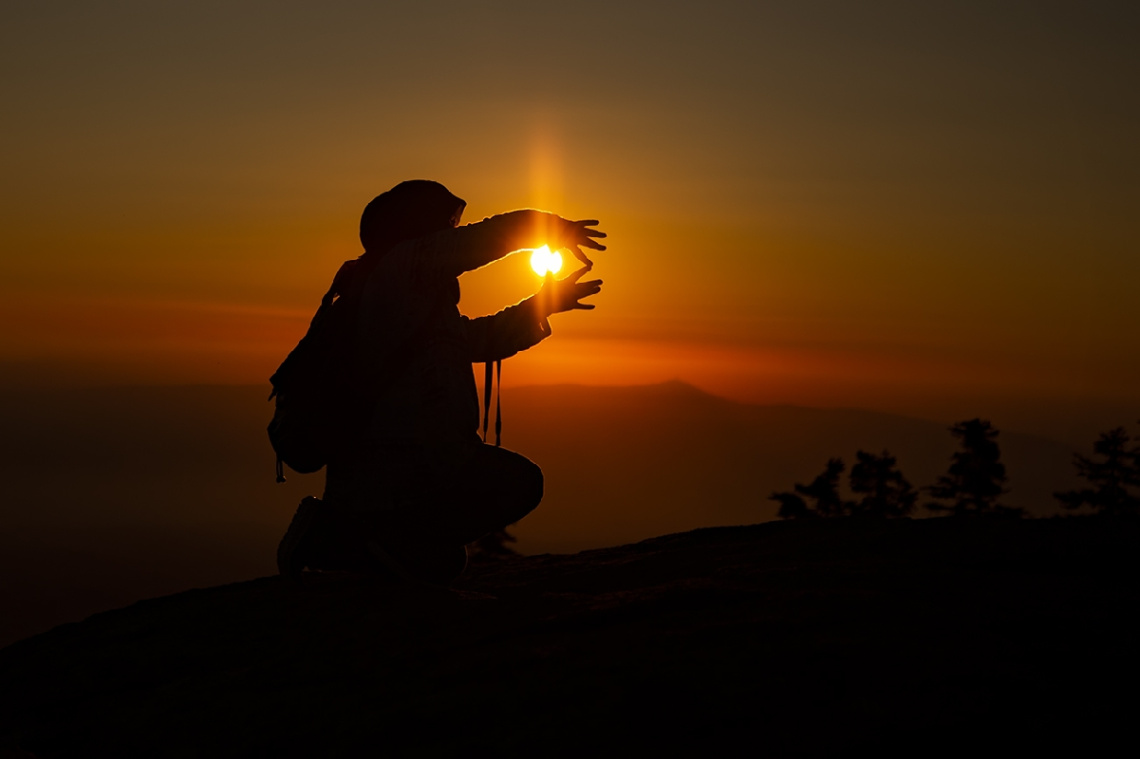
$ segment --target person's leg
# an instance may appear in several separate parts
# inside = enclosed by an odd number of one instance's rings
[[[310,496],[303,499],[277,549],[277,562],[280,575],[296,580],[305,567],[314,570],[334,570],[373,573],[386,571],[369,552],[366,543],[367,535],[362,534],[357,520],[337,507],[335,503]]]
[[[539,467],[517,453],[480,444],[459,465],[435,482],[402,494],[400,508],[373,514],[365,530],[366,545],[372,557],[402,579],[446,585],[458,577],[466,567],[468,544],[518,521],[538,506],[543,494],[543,477]]]
[[[375,466],[329,466],[325,496],[305,526],[305,539],[300,550],[291,550],[289,564],[299,570],[298,561],[312,569],[354,569],[371,572],[377,568],[376,559],[400,576],[412,575],[443,583],[459,575],[465,564],[464,546],[522,519],[537,507],[543,496],[543,475],[539,467],[521,455],[505,449],[479,444],[447,471],[429,473],[418,458],[409,461],[405,451],[390,451],[390,457],[372,457],[372,462],[383,462],[384,474]]]
[[[471,452],[449,476],[415,493],[409,493],[401,508],[385,515],[388,528],[415,540],[429,540],[464,545],[471,543],[492,532],[519,521],[538,506],[543,496],[544,481],[541,469],[522,455],[502,448],[480,445]]]

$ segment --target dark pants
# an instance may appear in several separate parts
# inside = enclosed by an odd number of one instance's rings
[[[330,464],[325,500],[357,529],[382,542],[404,539],[415,542],[466,545],[518,521],[537,507],[543,497],[543,476],[540,468],[522,455],[502,448],[480,444],[474,447],[455,465],[442,470],[425,467],[420,459],[403,451],[391,451],[389,455],[369,456],[370,462],[359,461]],[[385,471],[376,472],[376,459],[382,460]]]

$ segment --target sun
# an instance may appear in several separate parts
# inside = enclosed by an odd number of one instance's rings
[[[551,251],[547,245],[543,245],[533,251],[530,261],[532,269],[540,276],[545,276],[548,272],[552,273],[556,273],[560,270],[562,263],[562,257],[560,253]]]

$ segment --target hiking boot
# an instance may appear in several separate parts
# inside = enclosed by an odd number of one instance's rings
[[[311,538],[322,511],[322,504],[319,498],[308,496],[301,501],[277,549],[277,564],[280,575],[290,579],[297,579],[307,563],[306,549],[311,542]]]
[[[467,565],[467,549],[464,545],[387,541],[383,545],[378,539],[367,540],[366,546],[371,557],[386,570],[401,580],[414,584],[424,584],[436,586],[448,586],[461,575]]]
[[[278,547],[277,560],[279,573],[286,578],[298,579],[306,567],[312,570],[337,570],[392,577],[412,584],[448,585],[462,574],[467,564],[466,546],[400,539],[364,538],[370,530],[332,503],[311,496],[303,499]],[[398,530],[384,532],[392,536],[399,535]]]
[[[379,564],[366,548],[360,533],[360,526],[333,503],[310,496],[302,500],[285,535],[278,546],[277,559],[279,572],[282,576],[297,579],[305,568],[316,571],[344,571],[371,574],[390,574],[384,565]]]

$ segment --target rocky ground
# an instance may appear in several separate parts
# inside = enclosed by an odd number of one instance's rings
[[[1132,616],[1140,599],[1140,522],[1071,518],[1021,521],[940,519],[863,522],[840,520],[707,529],[584,553],[492,560],[473,566],[455,589],[421,589],[350,575],[311,574],[296,588],[273,576],[145,601],[23,640],[0,651],[0,756],[169,756],[546,755],[638,753],[793,756],[888,754],[918,756],[1013,752],[1065,746],[1087,753],[1126,735],[1135,719],[1140,665]]]

